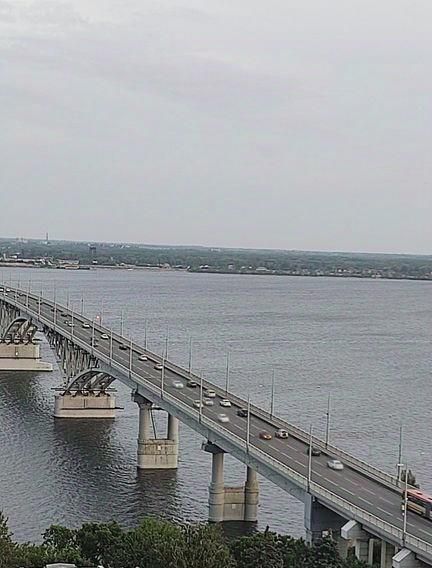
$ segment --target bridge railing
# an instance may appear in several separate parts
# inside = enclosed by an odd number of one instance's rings
[[[385,472],[374,466],[333,445],[327,444],[321,439],[313,436],[313,445],[319,447],[324,453],[340,459],[347,465],[353,468],[356,468],[373,479],[396,491],[399,491],[397,477],[389,473]],[[255,405],[251,403],[250,408],[255,415],[269,424],[269,426],[284,428],[293,436],[308,445],[309,443],[309,433],[287,421],[275,416]],[[203,383],[205,387],[213,389],[221,396],[228,396],[237,406],[244,407],[247,402],[231,392],[226,393],[224,389],[215,385],[204,379]],[[200,381],[200,377],[193,373],[189,373],[189,371],[170,361],[166,360],[164,362],[167,369],[185,378],[190,378],[198,382]],[[161,356],[147,349],[146,352],[151,359],[158,362],[162,362]],[[102,333],[110,330],[98,323],[94,322],[95,329]],[[113,332],[113,336],[119,341],[128,343],[126,338],[117,333]],[[89,319],[75,312],[74,317],[78,320],[86,321],[92,323]],[[142,347],[132,342],[133,348],[139,351],[144,351]],[[28,296],[34,300],[38,300],[39,296],[31,293]],[[23,290],[18,291],[27,297],[27,292]],[[72,311],[61,306],[60,310],[66,310],[70,312]],[[15,299],[15,296],[9,296],[8,300]],[[46,299],[42,299],[46,302],[53,303]],[[16,289],[11,289],[14,293]]]
[[[195,409],[169,393],[161,393],[161,389],[150,380],[135,372],[114,359],[110,359],[107,355],[97,349],[93,348],[94,353],[103,361],[125,374],[129,374],[134,381],[144,386],[156,396],[169,401],[190,417],[200,420],[214,432],[220,434],[222,438],[231,442],[240,449],[261,460],[263,464],[271,468],[292,480],[303,489],[307,490],[307,478],[272,456],[251,444],[247,445],[246,440],[230,431],[211,418],[203,414],[199,415]],[[403,541],[403,531],[397,526],[387,522],[382,519],[355,505],[315,482],[311,482],[310,487],[311,493],[325,501],[344,514],[348,518],[353,518],[360,521],[371,529],[376,528],[391,536],[402,545]],[[408,533],[405,536],[405,544],[412,548],[423,552],[427,555],[432,557],[432,544]],[[272,421],[288,425],[289,430],[308,444],[310,436],[304,431],[281,420],[271,417]],[[62,333],[70,339],[75,341],[84,348],[91,349],[90,345],[74,336],[67,330],[61,329]],[[167,368],[185,377],[189,376],[188,372],[174,364],[166,362]],[[254,413],[269,421],[269,414],[254,406]],[[230,393],[230,397],[240,406],[244,406],[244,401]],[[38,316],[42,322],[51,327],[53,322],[42,316]],[[223,394],[223,390],[205,380],[205,384]],[[159,355],[148,352],[150,357],[157,361],[162,359]],[[325,444],[320,439],[314,439],[312,443]],[[14,300],[8,298],[9,302],[15,304]],[[197,376],[192,374],[191,376],[199,380]],[[333,448],[326,449],[333,452]],[[355,459],[362,464],[366,463]],[[348,458],[354,458],[348,454]]]

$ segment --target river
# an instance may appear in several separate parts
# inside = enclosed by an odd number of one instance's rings
[[[139,270],[105,270],[75,271],[16,269],[1,275],[14,284],[31,280],[32,290],[52,295],[55,286],[58,301],[66,302],[67,295],[78,311],[83,296],[85,312],[91,317],[102,312],[104,323],[120,330],[121,309],[124,313],[126,333],[143,343],[146,328],[150,348],[161,353],[168,333],[169,359],[187,366],[190,336],[193,340],[193,367],[218,384],[224,385],[227,349],[230,353],[230,382],[233,391],[244,396],[250,393],[251,401],[269,409],[271,376],[275,369],[275,413],[307,429],[312,422],[315,433],[324,436],[328,395],[331,394],[331,442],[387,470],[396,471],[400,423],[404,424],[404,457],[424,489],[432,490],[430,425],[432,404],[431,393],[432,283],[426,282],[259,276],[190,274],[182,272]],[[103,521],[114,519],[126,526],[135,526],[145,514],[181,520],[206,520],[207,492],[211,469],[210,456],[200,450],[201,437],[182,425],[178,471],[138,472],[136,468],[136,448],[138,410],[127,389],[118,383],[117,404],[122,407],[115,421],[53,421],[53,389],[62,382],[59,371],[45,374],[0,374],[0,508],[5,512],[17,540],[40,541],[42,531],[54,522],[76,527],[85,521]],[[296,536],[303,535],[303,505],[262,478],[258,527],[266,527]],[[231,485],[244,481],[244,467],[228,456],[226,460],[226,482]],[[42,346],[44,359],[56,362],[46,342]],[[163,416],[158,415],[157,424],[162,429]]]

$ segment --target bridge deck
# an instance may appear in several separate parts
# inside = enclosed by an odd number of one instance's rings
[[[307,487],[308,454],[306,433],[276,417],[272,417],[256,407],[251,407],[250,432],[250,447],[246,448],[246,419],[237,415],[237,409],[248,406],[246,401],[229,393],[227,397],[233,403],[231,408],[222,408],[219,404],[220,399],[226,396],[224,390],[205,380],[203,386],[217,391],[214,407],[204,407],[201,412],[193,407],[193,401],[199,399],[199,388],[176,389],[173,385],[175,378],[184,381],[189,378],[199,382],[200,378],[167,361],[164,376],[164,399],[155,401],[163,407],[165,402],[170,408],[186,410],[191,419],[187,423],[202,433],[203,421],[214,440],[225,449],[224,442],[235,441],[245,454],[236,455],[246,463],[251,463],[246,454],[252,451],[259,463],[272,465],[303,490]],[[385,536],[391,541],[400,544],[402,532],[401,492],[394,482],[394,478],[335,448],[322,452],[321,456],[313,457],[311,493],[326,505],[347,518],[356,518],[374,534]],[[144,385],[160,395],[162,373],[154,368],[155,363],[160,362],[161,357],[133,343],[132,348],[132,380],[137,386]],[[112,358],[110,360],[110,340],[101,339],[102,333],[110,334],[109,330],[97,325],[94,332],[99,346],[93,351],[101,361],[122,369],[126,374],[130,364],[129,341],[113,333]],[[406,546],[418,553],[425,559],[432,562],[432,522],[409,511],[408,516]],[[0,293],[0,299],[18,307],[24,312],[54,329],[53,303],[45,299],[39,303],[37,296],[30,295],[26,306],[27,294],[21,291],[17,295],[13,289],[6,297]],[[81,327],[84,323],[92,325],[91,320],[74,313],[73,339],[82,347],[91,352],[92,329]],[[71,338],[71,329],[64,320],[71,319],[71,312],[63,306],[57,306],[55,330],[59,333]],[[282,426],[291,434],[287,440],[274,438],[270,441],[260,440],[259,431],[266,430],[272,433]],[[346,465],[344,471],[334,471],[327,467],[328,456],[339,457]],[[218,413],[226,413],[230,419],[229,423],[219,424]],[[324,448],[323,441],[314,438],[314,444]],[[139,355],[146,355],[149,361],[139,361]],[[127,351],[119,348],[122,343],[128,346]],[[70,314],[68,318],[61,317],[61,312]]]

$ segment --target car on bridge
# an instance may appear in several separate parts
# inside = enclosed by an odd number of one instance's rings
[[[88,329],[90,328],[90,324],[86,323],[83,323],[82,326],[83,329]]]
[[[145,355],[143,354],[139,356],[138,359],[140,361],[147,361],[148,359],[149,358]]]
[[[172,386],[177,389],[183,389],[184,387],[184,383],[181,381],[177,379],[176,379],[172,381]]]
[[[100,337],[105,340],[109,339],[109,336],[107,334],[103,333]]]
[[[161,363],[157,363],[154,365],[154,369],[159,370],[163,370],[163,365]]]
[[[280,428],[282,429],[278,429],[275,433],[275,437],[281,439],[287,439],[289,436],[287,430]]]
[[[196,388],[198,387],[198,383],[194,381],[189,380],[187,383],[187,387],[192,388]]]
[[[204,397],[205,396],[208,398],[214,398],[216,397],[216,393],[215,391],[210,389],[206,389],[204,393]]]
[[[218,414],[218,421],[222,423],[228,423],[230,421],[228,415],[221,413],[222,414]]]
[[[203,404],[206,406],[214,406],[214,400],[210,398],[204,398],[203,400]]]
[[[124,351],[129,349],[129,347],[128,346],[124,344],[120,344],[119,347],[119,349]]]
[[[237,411],[237,415],[241,417],[245,417],[245,419],[248,415],[248,410],[245,408],[239,408]]]
[[[327,466],[332,469],[335,470],[343,470],[344,468],[343,464],[340,460],[336,459],[331,459],[327,462]]]
[[[227,399],[224,398],[219,401],[220,406],[224,407],[228,407],[227,408],[232,406],[230,401]]]
[[[193,403],[193,407],[200,409],[202,409],[204,406],[203,402],[202,402],[199,400],[194,400]]]
[[[269,432],[265,431],[261,431],[259,434],[259,438],[265,440],[271,440],[272,438],[272,436]]]
[[[316,457],[321,455],[321,450],[318,448],[314,446],[312,446],[311,453],[311,455]],[[310,446],[308,445],[306,449],[306,453],[309,454],[309,450]]]

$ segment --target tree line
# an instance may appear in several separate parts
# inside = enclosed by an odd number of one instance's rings
[[[125,530],[117,522],[103,523],[85,523],[78,529],[72,529],[54,524],[44,532],[42,544],[16,543],[9,529],[6,517],[0,511],[0,568],[43,568],[47,564],[59,562],[71,563],[77,566],[94,567],[102,565],[106,568],[335,568],[362,568],[366,565],[351,557],[345,560],[340,557],[333,541],[327,537],[311,547],[303,540],[267,531],[229,540],[218,526],[203,524],[180,524],[148,517],[136,528]]]

